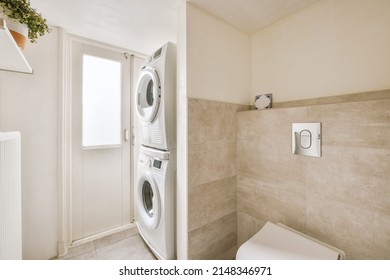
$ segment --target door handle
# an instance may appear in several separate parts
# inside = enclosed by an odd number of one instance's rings
[[[124,134],[123,132],[124,136],[124,140],[125,142],[129,141],[129,133],[128,129],[124,129]]]

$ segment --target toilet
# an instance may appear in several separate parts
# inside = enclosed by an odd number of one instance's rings
[[[343,251],[331,246],[279,223],[275,224],[268,221],[261,230],[256,233],[253,237],[240,246],[236,255],[236,260],[340,260],[345,259],[345,254]]]

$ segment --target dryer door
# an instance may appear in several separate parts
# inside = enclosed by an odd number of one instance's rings
[[[161,94],[160,92],[161,88],[159,78],[157,72],[152,68],[148,67],[143,69],[141,73],[138,81],[136,90],[137,94],[137,111],[138,115],[143,122],[148,124],[154,122],[156,118],[159,109]]]
[[[152,230],[156,229],[159,224],[160,220],[160,216],[161,204],[160,197],[157,185],[153,177],[150,172],[145,171],[138,179],[136,188],[137,188],[136,206],[139,218],[139,223],[148,229]]]

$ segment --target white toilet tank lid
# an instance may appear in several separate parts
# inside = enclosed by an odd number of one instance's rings
[[[249,260],[258,260],[262,259],[271,260],[328,260],[344,259],[346,254],[342,251],[304,234],[294,230],[282,224],[277,225],[270,222],[267,222],[264,227],[240,247],[237,253],[236,259]]]

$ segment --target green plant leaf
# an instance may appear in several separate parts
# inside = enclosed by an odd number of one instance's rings
[[[50,32],[46,19],[42,17],[42,15],[32,8],[29,0],[0,0],[0,13],[2,12],[8,16],[9,18],[19,22],[27,25],[29,30],[28,34],[29,40],[33,43],[37,42],[38,37]]]

